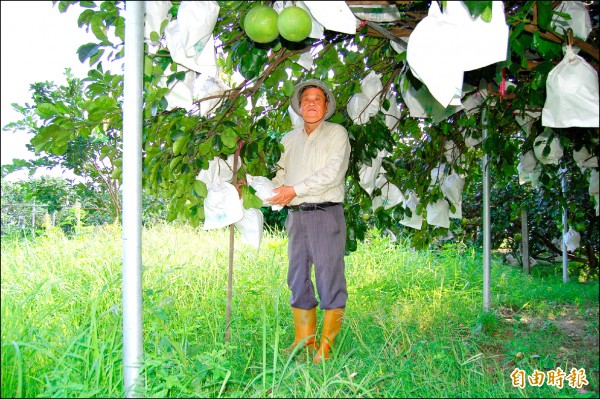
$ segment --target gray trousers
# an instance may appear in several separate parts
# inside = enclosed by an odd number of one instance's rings
[[[311,278],[311,268],[314,263],[317,290],[320,300],[320,309],[345,308],[348,295],[346,287],[344,255],[345,255],[346,229],[343,205],[337,205],[325,208],[309,211],[289,211],[285,225],[288,233],[288,250],[289,264],[287,280],[292,293],[290,303],[292,307],[309,310],[316,307],[318,303]]]

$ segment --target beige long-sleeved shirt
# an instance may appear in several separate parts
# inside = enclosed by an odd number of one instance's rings
[[[288,205],[297,205],[301,203],[344,202],[344,185],[345,175],[348,168],[350,153],[350,145],[347,130],[341,125],[324,121],[308,136],[303,127],[291,131],[284,136],[281,142],[285,146],[278,164],[279,168],[273,180],[276,186],[288,185],[293,186],[297,195]]]

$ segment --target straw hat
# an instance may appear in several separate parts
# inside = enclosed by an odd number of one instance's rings
[[[303,88],[307,86],[315,86],[323,90],[326,95],[328,102],[328,108],[324,119],[328,119],[334,112],[336,107],[336,102],[332,92],[330,88],[326,86],[323,82],[317,79],[309,79],[309,80],[299,83],[295,86],[293,95],[291,98],[291,105],[293,110],[299,115],[301,115],[299,100],[299,96],[298,95]]]

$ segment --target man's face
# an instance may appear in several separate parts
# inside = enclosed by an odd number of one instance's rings
[[[323,119],[328,109],[328,103],[322,90],[318,88],[308,88],[302,93],[300,107],[301,115],[306,123],[316,123]]]

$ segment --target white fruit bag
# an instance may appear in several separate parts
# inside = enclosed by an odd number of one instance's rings
[[[274,196],[273,188],[276,188],[275,184],[269,179],[265,177],[261,176],[253,176],[247,174],[246,178],[249,185],[256,191],[255,195],[259,197],[263,202],[263,206],[271,206],[272,210],[276,210],[277,211],[282,209],[282,206],[278,205],[271,205],[266,199]]]
[[[359,183],[362,188],[370,195],[371,195],[375,187],[375,183],[377,178],[382,170],[381,166],[383,158],[389,154],[386,150],[380,150],[377,157],[372,159],[371,166],[365,165],[367,164],[362,164],[359,173]]]
[[[389,110],[381,109],[385,115],[385,123],[388,128],[391,132],[398,127],[401,115],[401,111],[400,107],[397,103],[395,96],[389,91],[386,97],[390,102]]]
[[[426,208],[427,216],[427,223],[431,225],[447,228],[449,227],[449,206],[448,202],[444,199],[440,199],[434,203],[429,203]]]
[[[209,169],[201,170],[196,178],[196,179],[204,182],[208,188],[215,184],[222,182],[228,182],[232,180],[233,174],[233,154],[231,154],[226,161],[218,157],[213,158],[209,163]]]
[[[370,120],[371,116],[375,115],[377,113],[378,109],[365,94],[361,93],[355,93],[348,102],[347,109],[348,114],[351,118],[355,124],[360,125],[366,124]]]
[[[379,101],[383,87],[381,80],[381,74],[378,74],[373,71],[371,71],[366,77],[361,80],[361,92],[368,98],[371,103],[371,107],[378,109],[380,104]]]
[[[570,226],[568,231],[564,236],[563,241],[566,246],[567,250],[570,252],[576,250],[580,245],[580,234],[576,231],[574,231]]]
[[[598,160],[597,156],[591,156],[591,155],[586,147],[582,147],[579,151],[573,150],[573,157],[576,162],[578,167],[582,170],[585,168],[598,168]]]
[[[259,249],[262,237],[264,216],[260,210],[255,208],[251,208],[249,209],[243,209],[243,218],[239,221],[235,223],[236,228],[240,231],[242,243],[249,245],[257,249]]]
[[[561,1],[559,5],[554,10],[554,15],[552,19],[552,23],[558,33],[566,34],[569,28],[573,29],[573,34],[585,41],[586,41],[592,30],[592,24],[588,9],[582,1]],[[559,13],[569,14],[570,18],[568,19],[563,18]]]
[[[533,111],[528,111],[526,110],[522,116],[519,114],[515,115],[515,119],[520,126],[527,135],[529,135],[531,130],[531,126],[540,118],[541,112]]]
[[[193,101],[193,92],[194,80],[196,79],[197,73],[191,70],[188,70],[185,75],[183,80],[176,80],[170,84],[170,91],[166,94],[165,98],[167,101],[167,110],[171,110],[178,107],[186,109],[188,111],[192,110],[194,106]],[[162,77],[159,85],[166,87],[167,77]]]
[[[405,103],[409,110],[411,117],[420,118],[425,118],[430,117],[437,123],[446,119],[450,116],[462,109],[462,105],[451,105],[445,108],[434,98],[428,89],[427,86],[423,85],[417,90],[412,84],[406,83],[406,89],[404,79],[401,84],[400,92]]]
[[[506,59],[509,29],[505,21],[504,8],[503,3],[498,1],[492,2],[492,17],[490,22],[483,21],[482,17],[472,18],[468,9],[463,2],[451,1],[446,3],[443,13],[439,9],[437,2],[432,2],[427,16],[419,22],[411,34],[407,49],[407,61],[414,75],[426,85],[431,93],[444,108],[450,105],[460,105],[464,71],[478,69]]]
[[[590,174],[589,187],[589,194],[592,195],[596,195],[600,194],[599,185],[599,173],[597,169],[592,169]]]
[[[594,68],[581,57],[575,54],[571,46],[566,46],[566,54],[562,61],[551,70],[547,77],[546,86],[547,93],[545,103],[542,112],[542,126],[562,128],[571,127],[599,127],[600,105],[598,75]]]
[[[346,3],[341,1],[304,1],[304,3],[310,12],[311,16],[319,22],[325,29],[354,35],[356,32],[357,20],[356,18]]]
[[[454,173],[446,177],[442,186],[442,191],[446,197],[455,208],[455,211],[448,214],[450,218],[462,219],[462,191],[464,187],[465,183],[464,179],[457,174]]]
[[[404,197],[398,187],[393,184],[389,182],[385,176],[379,176],[376,182],[376,186],[381,189],[381,195],[373,198],[372,203],[372,208],[374,212],[377,209],[382,206],[387,210],[400,203],[404,201]]]
[[[221,182],[208,187],[208,193],[204,201],[204,209],[205,215],[204,230],[221,228],[240,221],[244,215],[243,211],[244,209],[240,201],[238,191],[232,184],[225,182]]]
[[[146,12],[144,20],[144,39],[148,46],[148,50],[149,54],[156,54],[160,47],[159,41],[153,41],[150,37],[152,32],[156,32],[160,37],[160,32],[161,24],[166,20],[170,21],[172,17],[169,11],[172,6],[171,1],[145,1],[145,10]]]
[[[539,135],[534,141],[534,153],[536,158],[544,165],[549,164],[558,164],[563,155],[563,148],[559,140],[558,136],[552,137],[551,142],[549,142],[550,136],[550,131],[546,131]],[[545,149],[549,145],[549,152],[546,156],[544,153]]]
[[[427,16],[418,23],[411,34],[407,49],[407,61],[414,75],[426,85],[432,95],[444,108],[450,105],[460,105],[460,96],[463,83],[463,70],[457,51],[456,42],[460,42],[461,36],[459,27],[440,10],[438,3],[434,1],[430,6]]]
[[[520,163],[522,167],[523,172],[528,173],[532,173],[534,170],[537,163],[537,161],[534,154],[532,150],[529,150],[528,152],[523,155],[520,156]]]
[[[400,223],[408,227],[414,228],[420,230],[421,230],[422,226],[422,215],[417,214],[416,209],[420,201],[419,197],[415,193],[411,191],[408,196],[403,203],[403,207],[411,210],[412,214],[410,217],[404,216],[400,221]]]
[[[168,49],[172,58],[175,62],[199,73],[203,73],[216,77],[218,70],[216,66],[215,43],[212,33],[218,17],[219,7],[216,1],[183,1],[179,7],[177,19],[170,21],[165,29],[165,36]]]
[[[430,175],[431,180],[430,182],[430,186],[440,185],[441,186],[442,185],[445,178],[445,171],[446,165],[447,164],[443,163],[437,166],[431,170]]]
[[[206,98],[220,96],[226,91],[230,89],[220,78],[204,74],[200,74],[194,81],[193,90],[193,98],[197,101]],[[200,101],[198,105],[200,111],[199,115],[203,117],[215,112],[217,107],[222,100],[222,98],[212,98],[208,100]]]
[[[522,185],[528,182],[533,182],[535,178],[536,183],[537,185],[537,178],[540,173],[540,168],[535,168],[538,164],[535,156],[533,151],[529,150],[526,154],[519,156],[520,161],[517,167],[519,175],[519,183]]]

